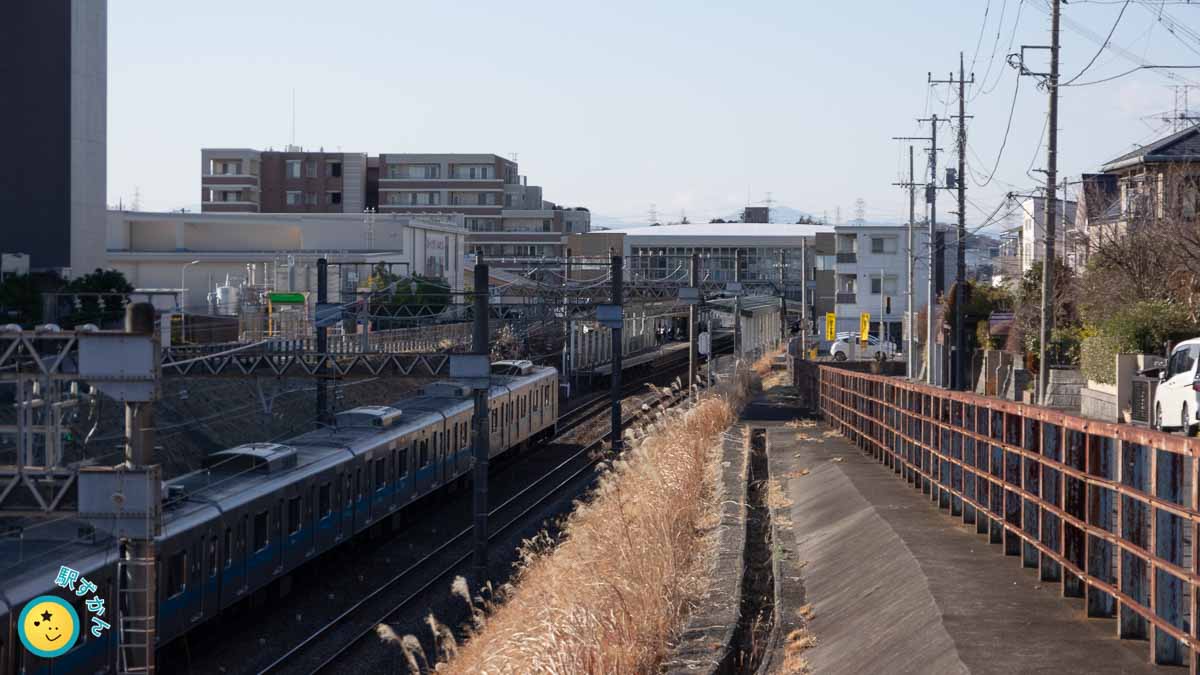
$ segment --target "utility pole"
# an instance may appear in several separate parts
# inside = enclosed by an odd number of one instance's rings
[[[477,584],[483,584],[487,577],[488,529],[488,481],[490,446],[489,425],[489,383],[474,387],[473,396],[474,400],[473,423],[474,430],[473,449],[474,460],[473,473],[473,523],[474,567]],[[490,355],[488,318],[489,282],[489,270],[479,257],[474,268],[474,315],[472,339],[472,350],[475,355]]]
[[[779,252],[779,274],[780,296],[780,341],[786,340],[788,327],[787,320],[786,279],[786,252],[782,248]]]
[[[965,351],[966,343],[963,325],[963,306],[965,302],[965,283],[966,279],[965,248],[966,231],[965,224],[965,192],[966,188],[965,173],[966,132],[965,95],[965,84],[974,83],[973,72],[970,80],[966,80],[963,52],[960,52],[960,68],[957,80],[952,72],[947,80],[936,80],[929,78],[929,84],[958,84],[959,104],[957,144],[958,158],[958,170],[952,185],[948,179],[946,189],[957,188],[958,208],[957,216],[956,277],[955,293],[954,342],[950,382],[950,388],[960,390],[965,388]]]
[[[119,580],[128,601],[128,614],[124,613],[124,603],[118,603],[119,622],[120,666],[123,672],[156,673],[155,660],[158,604],[157,600],[156,551],[155,537],[160,531],[159,511],[155,509],[146,519],[154,519],[143,538],[132,537],[126,540],[121,562],[124,572]],[[127,441],[125,453],[126,462],[131,470],[144,469],[154,464],[155,427],[153,401],[125,403],[125,417]],[[154,306],[149,303],[133,303],[126,308],[125,327],[127,333],[154,335],[155,327]],[[153,354],[159,354],[159,340],[151,339]],[[151,494],[157,494],[158,485],[154,485]],[[155,360],[157,372],[158,356]]]
[[[802,237],[801,242],[801,270],[802,274],[801,293],[801,307],[800,314],[801,342],[800,346],[801,358],[807,358],[807,347],[808,321],[807,317],[808,305],[807,285],[808,281],[807,268],[807,239]]]
[[[318,427],[326,422],[328,409],[327,404],[328,391],[324,363],[319,367],[316,396],[316,422]],[[320,257],[317,261],[317,307],[320,308],[328,302],[328,260]],[[321,317],[317,317],[316,324],[317,351],[323,359],[328,353],[327,329],[323,324]]]
[[[909,177],[907,182],[893,183],[895,185],[907,188],[909,192],[910,212],[908,231],[907,268],[906,295],[907,293],[906,311],[908,319],[906,329],[907,376],[911,379],[916,376],[916,341],[915,336],[917,332],[915,306],[915,269],[916,251],[915,232],[916,228],[915,217],[915,199],[917,183],[915,183],[914,148],[910,144],[909,151]],[[934,142],[935,134],[928,137],[894,137],[894,140],[917,140]],[[933,258],[931,254],[930,261],[930,288],[933,283]],[[928,370],[931,364],[927,356],[926,362]],[[929,190],[926,184],[926,194],[928,200]],[[931,236],[931,252],[933,240]]]
[[[689,353],[688,386],[689,396],[696,385],[697,363],[697,317],[698,305],[692,303],[689,307],[689,326],[688,333],[689,345],[688,349]],[[698,253],[693,253],[690,258],[689,277],[689,286],[699,291],[699,257]]]
[[[948,122],[935,114],[928,118],[919,118],[918,122],[931,122],[931,133],[929,137],[895,137],[895,140],[920,140],[930,142],[929,159],[930,182],[925,185],[925,199],[929,207],[928,238],[929,273],[927,281],[927,331],[925,365],[927,383],[935,385],[934,372],[934,345],[935,339],[934,326],[935,322],[936,284],[938,262],[937,247],[936,203],[937,193],[937,131],[939,122]],[[912,188],[916,185],[910,177],[910,182],[897,184]],[[910,249],[910,256],[916,255]]]
[[[742,353],[741,326],[741,292],[740,283],[742,279],[742,260],[741,249],[735,249],[734,272],[734,281],[738,286],[734,300],[734,323],[733,327],[734,337],[734,354],[735,364],[740,360]]]
[[[909,149],[909,177],[908,184],[910,207],[910,215],[907,236],[908,234],[906,282],[906,310],[907,314],[906,331],[907,344],[906,348],[907,362],[906,369],[907,375],[911,380],[915,375],[915,324],[914,301],[915,241],[915,201],[914,148],[910,144]]]
[[[623,258],[619,255],[613,255],[611,262],[612,292],[612,303],[620,313],[620,320],[611,326],[612,345],[611,374],[611,450],[619,453],[622,449],[622,397],[621,393],[622,383],[622,343],[624,315],[623,310]]]
[[[1048,349],[1054,318],[1053,313],[1055,254],[1055,230],[1057,170],[1058,84],[1059,76],[1060,24],[1061,0],[1051,0],[1052,16],[1050,57],[1050,71],[1048,83],[1049,109],[1047,152],[1046,198],[1043,266],[1042,275],[1041,322],[1039,337],[1038,395],[1042,406],[1047,404],[1049,372]]]

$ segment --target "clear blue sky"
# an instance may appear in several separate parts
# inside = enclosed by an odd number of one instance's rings
[[[291,95],[296,92],[296,143],[359,152],[517,152],[522,172],[558,204],[589,206],[598,221],[644,222],[651,202],[665,220],[685,210],[693,221],[731,213],[771,192],[777,203],[821,215],[853,217],[855,199],[865,199],[867,219],[906,219],[908,195],[890,185],[907,166],[906,151],[891,136],[920,134],[914,117],[953,111],[957,104],[944,87],[927,87],[927,71],[945,79],[963,51],[983,86],[969,92],[969,161],[981,178],[990,174],[1004,135],[1017,76],[1003,58],[1022,44],[1049,44],[1047,0],[890,0],[709,3],[683,2],[438,2],[265,0],[192,3],[109,0],[108,196],[129,203],[138,188],[143,209],[197,208],[200,147],[280,147],[291,140]],[[1144,117],[1173,108],[1171,81],[1145,70],[1105,84],[1062,90],[1060,167],[1073,177],[1165,132],[1163,121]],[[1044,166],[1044,150],[1034,158],[1045,119],[1046,97],[1024,77],[996,179],[983,189],[970,182],[968,223],[980,223],[1010,189],[1030,189],[1041,175],[1026,170]],[[1186,26],[1200,27],[1200,4],[1140,0],[1130,3],[1111,43],[1154,64],[1200,64],[1200,42],[1169,30],[1146,5],[1155,5]],[[1077,0],[1064,7],[1065,17],[1104,39],[1122,7],[1120,0]],[[1067,25],[1063,34],[1063,79],[1077,74],[1100,48]],[[1106,49],[1079,83],[1117,74],[1136,65]],[[955,163],[952,129],[943,124],[940,164]],[[949,193],[939,200],[939,219],[951,219]],[[1200,83],[1200,70],[1180,70],[1178,75]],[[1199,89],[1192,91],[1193,108],[1200,109]]]

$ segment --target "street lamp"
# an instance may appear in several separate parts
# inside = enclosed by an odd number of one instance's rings
[[[186,334],[186,298],[187,290],[185,282],[185,276],[187,268],[200,263],[200,260],[194,260],[181,266],[180,304],[181,328],[180,342],[184,343]]]

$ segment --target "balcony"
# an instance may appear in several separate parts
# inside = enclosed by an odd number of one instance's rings
[[[836,255],[836,262],[839,264],[856,264],[857,260],[857,253],[852,251],[850,252],[838,252]]]
[[[856,296],[856,292],[838,292],[836,295],[836,304],[857,304]]]

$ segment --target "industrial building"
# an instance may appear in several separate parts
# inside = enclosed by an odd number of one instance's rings
[[[316,291],[316,260],[323,257],[334,263],[350,263],[339,287],[364,284],[373,264],[382,263],[399,276],[417,275],[444,280],[453,292],[463,290],[464,260],[467,244],[461,216],[378,214],[367,229],[359,214],[283,214],[165,213],[108,211],[107,265],[124,273],[130,283],[139,288],[178,289],[182,308],[201,313],[215,309],[209,294],[229,279],[231,284],[271,285],[282,290]]]

